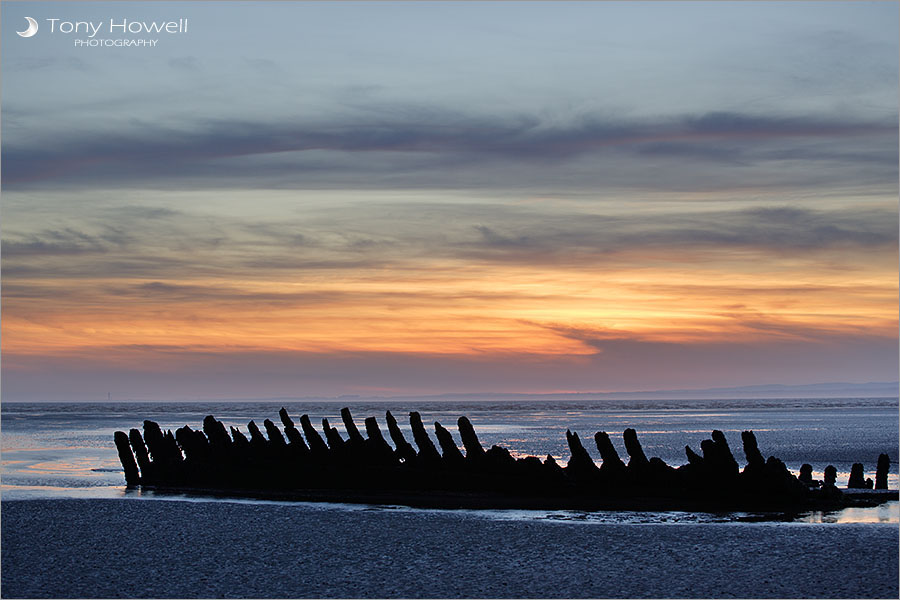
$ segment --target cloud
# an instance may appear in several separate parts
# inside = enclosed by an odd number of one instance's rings
[[[472,239],[455,244],[459,253],[473,259],[531,262],[554,262],[562,259],[584,262],[600,259],[611,260],[615,255],[658,250],[671,251],[673,261],[679,251],[745,249],[778,254],[821,251],[831,249],[885,249],[897,247],[898,219],[896,212],[887,208],[819,210],[781,206],[746,209],[643,213],[632,215],[579,214],[575,213],[517,214],[508,209],[497,211],[490,225],[482,223],[474,226],[476,234]]]
[[[100,294],[112,297],[126,298],[130,301],[142,301],[152,305],[167,306],[188,303],[211,306],[216,303],[225,303],[257,307],[262,305],[273,306],[281,305],[293,307],[310,304],[335,304],[347,298],[348,294],[338,291],[280,292],[261,292],[236,286],[220,285],[177,284],[157,281],[126,286],[110,286],[103,289]]]
[[[821,320],[812,323],[792,319],[788,316],[775,313],[765,313],[742,306],[736,306],[732,312],[710,312],[709,316],[715,317],[719,331],[710,333],[693,327],[681,330],[673,329],[662,335],[672,340],[660,339],[659,331],[645,333],[615,328],[587,327],[560,323],[542,323],[527,321],[523,323],[548,330],[564,338],[580,342],[597,357],[625,349],[644,347],[660,349],[669,348],[675,353],[675,348],[708,347],[724,346],[734,342],[736,346],[777,345],[782,344],[838,347],[846,339],[896,339],[897,331],[896,319],[893,326],[880,329],[860,325],[854,326],[845,322],[829,322]]]
[[[887,123],[882,124],[846,121],[839,119],[824,119],[775,116],[762,116],[722,111],[711,111],[697,116],[688,116],[684,118],[685,131],[687,135],[731,138],[736,137],[799,137],[841,135],[862,135],[879,132],[886,133],[884,129]]]
[[[414,203],[360,198],[289,216],[277,222],[265,217],[238,217],[195,208],[179,210],[131,205],[114,208],[86,206],[79,216],[68,219],[70,226],[32,230],[9,209],[2,245],[4,277],[79,278],[135,276],[166,281],[202,276],[243,277],[266,272],[347,272],[383,269],[395,271],[427,269],[433,261],[459,261],[480,264],[609,268],[651,253],[671,267],[701,257],[707,261],[741,261],[732,251],[740,250],[774,258],[840,251],[856,257],[865,252],[880,256],[897,249],[898,217],[892,206],[824,209],[777,205],[731,209],[720,207],[653,211],[603,210],[587,204],[522,204],[493,200],[476,203],[437,201]],[[265,194],[258,194],[255,202],[264,209]]]
[[[121,249],[129,243],[129,236],[118,226],[107,225],[100,234],[90,234],[71,228],[67,228],[60,230],[47,230],[14,239],[3,239],[2,244],[2,254],[5,260],[33,256],[61,256],[106,253],[114,249]]]
[[[701,163],[720,170],[724,159],[737,170],[718,175],[738,185],[747,185],[761,168],[770,170],[774,184],[807,183],[812,175],[855,181],[849,167],[860,160],[875,161],[876,183],[885,184],[896,179],[897,119],[864,120],[836,117],[805,117],[718,112],[632,120],[589,114],[550,119],[533,114],[482,115],[439,108],[400,105],[391,108],[377,107],[338,116],[300,117],[253,121],[240,118],[181,121],[169,118],[150,123],[132,120],[126,128],[54,132],[53,143],[43,143],[37,123],[27,139],[15,135],[4,140],[3,179],[5,186],[49,185],[114,186],[176,185],[189,178],[192,186],[215,188],[242,182],[248,186],[324,187],[437,186],[459,186],[515,187],[549,179],[561,188],[598,183],[606,177],[633,187],[705,187],[704,172],[697,172],[692,181],[672,166]],[[786,152],[790,157],[790,165],[772,163]],[[822,169],[821,161],[829,162],[829,170]],[[445,169],[455,169],[449,180]],[[626,175],[614,176],[622,168]]]

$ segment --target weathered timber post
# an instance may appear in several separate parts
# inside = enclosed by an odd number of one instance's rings
[[[752,430],[742,432],[741,436],[743,445],[743,449],[747,463],[742,473],[750,475],[760,473],[765,465],[765,460],[759,450],[757,440]]]
[[[212,415],[207,415],[203,421],[203,430],[209,442],[209,444],[214,454],[224,455],[232,445],[232,440],[222,422],[216,420]]]
[[[695,467],[700,468],[704,467],[704,459],[699,455],[691,449],[689,445],[685,445],[685,453],[687,458],[690,465]]]
[[[823,488],[835,488],[836,478],[837,472],[835,466],[829,465],[825,467],[824,473]]]
[[[434,422],[435,432],[439,442],[444,460],[449,464],[458,464],[463,461],[464,457],[453,440],[449,431],[439,424],[439,422]]]
[[[278,413],[285,429],[285,433],[289,441],[289,448],[295,455],[303,457],[309,455],[309,450],[302,436],[295,426],[292,420],[283,406]]]
[[[854,463],[851,468],[851,471],[848,483],[848,489],[862,489],[866,487],[864,475],[864,467],[862,463]]]
[[[359,431],[352,418],[352,416],[348,407],[344,407],[340,411],[343,423],[348,435],[349,441],[360,448],[364,442],[364,439]]]
[[[577,476],[579,475],[593,477],[599,474],[599,470],[586,450],[583,446],[577,433],[566,430],[566,436],[571,455],[567,465],[566,469]]]
[[[185,425],[175,431],[176,440],[184,453],[186,461],[193,464],[207,460],[208,448],[200,445],[199,441],[194,432],[189,426]],[[202,443],[207,444],[205,436]]]
[[[601,456],[602,462],[601,470],[617,474],[623,472],[625,468],[624,463],[619,456],[607,433],[602,431],[595,433],[594,438],[595,444]]]
[[[167,475],[167,467],[170,460],[166,453],[166,446],[163,433],[157,423],[146,419],[143,423],[144,432],[143,436],[156,470],[155,476],[163,478]]]
[[[734,477],[739,474],[740,468],[731,451],[726,438],[723,432],[719,430],[713,430],[711,436],[714,443],[713,452],[714,454],[716,467],[729,477]]]
[[[230,429],[233,445],[233,446],[242,450],[246,450],[249,446],[250,442],[244,434],[237,428],[232,426]]]
[[[334,455],[338,455],[342,454],[344,450],[344,441],[341,437],[336,429],[330,426],[327,418],[323,418],[322,421],[323,430],[329,447]]]
[[[635,429],[631,428],[626,428],[623,433],[623,438],[626,450],[630,458],[628,465],[629,469],[633,469],[640,471],[649,466],[649,462],[637,437]]]
[[[281,432],[273,422],[269,419],[264,419],[264,425],[269,441],[274,447],[280,450],[284,449],[286,446],[286,442]]]
[[[814,485],[812,477],[812,465],[805,463],[801,466],[798,478],[799,480],[809,486],[813,486]]]
[[[253,446],[261,450],[268,448],[268,441],[252,419],[248,424],[248,430],[251,436],[250,441],[251,446]]]
[[[301,427],[312,455],[317,458],[321,458],[328,455],[328,447],[322,439],[318,432],[312,426],[308,415],[304,414],[300,418]]]
[[[369,417],[364,420],[365,428],[368,438],[362,442],[368,447],[378,462],[392,464],[397,463],[393,449],[385,439],[382,433],[375,417]]]
[[[386,420],[390,436],[396,448],[396,452],[398,457],[405,462],[413,461],[416,457],[416,453],[413,447],[405,439],[398,425],[396,420],[393,416],[390,411],[386,411]]]
[[[440,455],[427,433],[422,422],[420,414],[414,411],[409,414],[411,426],[415,443],[419,448],[418,456],[423,460],[433,462],[440,460]]]
[[[883,453],[879,455],[877,464],[875,485],[875,489],[887,489],[887,478],[891,462],[889,456]]]
[[[170,457],[173,464],[180,466],[183,461],[183,455],[171,430],[166,430],[164,437],[165,449],[166,454]]]
[[[140,479],[139,472],[129,440],[128,435],[121,431],[114,432],[114,439],[120,461],[123,466],[127,486],[131,487],[140,484]]]
[[[466,451],[466,458],[472,460],[483,459],[485,451],[481,445],[470,421],[464,416],[460,416],[457,423],[461,438]]]
[[[140,471],[141,480],[142,484],[151,484],[155,483],[153,470],[148,453],[147,449],[138,429],[132,428],[129,433],[129,440],[137,460]]]

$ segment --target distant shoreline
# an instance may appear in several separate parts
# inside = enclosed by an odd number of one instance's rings
[[[536,396],[518,396],[507,398],[473,396],[471,397],[436,397],[432,396],[339,398],[241,398],[215,399],[185,399],[163,400],[158,399],[64,400],[55,399],[33,400],[1,400],[0,405],[66,404],[97,405],[138,404],[281,404],[285,403],[296,404],[327,404],[344,405],[358,403],[368,404],[391,403],[400,404],[413,403],[417,405],[447,403],[474,404],[493,402],[510,404],[531,402],[536,404],[556,402],[565,403],[640,402],[759,402],[840,401],[863,401],[878,402],[872,406],[900,406],[900,399],[893,396],[831,396],[811,397],[807,396],[785,397],[762,397],[758,396],[736,397],[642,397],[581,397],[563,398]]]
[[[623,401],[746,401],[849,400],[867,400],[900,403],[900,389],[897,382],[864,384],[821,384],[798,386],[767,385],[738,388],[712,388],[693,390],[669,390],[622,392],[504,393],[489,392],[481,393],[459,393],[382,396],[367,396],[361,395],[240,398],[177,398],[173,399],[145,398],[117,398],[114,394],[111,398],[83,399],[8,399],[1,402],[12,404],[75,402],[89,404],[129,403],[216,403],[249,402],[253,403],[308,402],[321,403],[392,402],[582,402]]]

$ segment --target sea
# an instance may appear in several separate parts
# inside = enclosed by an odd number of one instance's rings
[[[828,465],[836,466],[839,486],[846,486],[852,464],[860,461],[873,481],[878,454],[890,455],[889,489],[898,489],[898,398],[630,400],[504,400],[392,400],[187,402],[1,403],[0,412],[2,451],[0,526],[2,530],[0,592],[1,597],[495,597],[616,597],[898,597],[900,506],[896,501],[877,507],[778,516],[732,513],[617,511],[441,510],[391,506],[295,502],[165,494],[126,488],[113,440],[114,431],[140,428],[146,418],[172,430],[187,424],[198,429],[207,414],[246,432],[248,421],[277,420],[282,406],[296,419],[306,413],[317,426],[324,417],[343,433],[340,410],[347,405],[361,429],[365,417],[375,416],[386,435],[385,411],[390,409],[411,441],[407,413],[418,410],[426,424],[440,422],[459,440],[455,421],[463,414],[470,419],[484,447],[502,445],[515,456],[553,456],[562,465],[569,459],[565,430],[577,431],[599,464],[592,438],[596,431],[608,432],[621,457],[627,459],[621,432],[634,427],[647,456],[657,456],[673,467],[686,463],[685,445],[696,451],[714,428],[724,432],[739,463],[743,464],[740,431],[753,430],[763,456],[777,456],[794,472],[809,462],[817,479]]]

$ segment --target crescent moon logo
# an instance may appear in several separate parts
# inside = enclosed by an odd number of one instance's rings
[[[32,37],[37,33],[38,29],[38,24],[36,20],[30,17],[24,17],[29,24],[27,29],[23,31],[18,31],[16,32],[19,36],[24,37]]]

